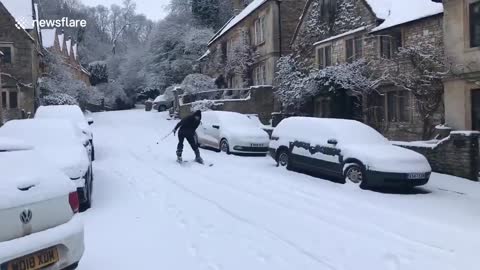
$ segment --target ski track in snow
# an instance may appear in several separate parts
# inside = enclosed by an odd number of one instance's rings
[[[480,238],[478,231],[480,212],[475,205],[480,199],[480,185],[463,180],[459,185],[449,177],[436,175],[426,188],[430,193],[413,195],[387,194],[361,190],[277,168],[268,157],[238,157],[202,150],[205,160],[216,164],[212,168],[194,164],[180,166],[175,161],[176,138],[172,136],[158,143],[161,137],[173,128],[175,121],[167,121],[165,114],[133,110],[95,114],[95,139],[97,154],[93,208],[84,214],[86,229],[86,252],[79,270],[112,269],[205,269],[209,270],[258,269],[316,269],[346,270],[355,269],[401,270],[432,269],[475,269],[476,252],[480,247]],[[186,144],[185,160],[193,159],[193,153]]]

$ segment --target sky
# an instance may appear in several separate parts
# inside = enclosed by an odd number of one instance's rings
[[[157,21],[165,17],[168,13],[167,6],[170,0],[135,0],[137,7],[137,13],[144,14],[148,18]],[[101,0],[103,1],[95,0],[80,0],[85,4],[91,6],[95,6],[100,4],[105,6],[109,6],[112,4],[116,4],[121,5],[124,0]]]

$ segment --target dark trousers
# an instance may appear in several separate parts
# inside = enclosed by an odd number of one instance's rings
[[[182,155],[183,150],[184,146],[184,140],[186,139],[190,145],[196,156],[197,157],[201,156],[200,155],[199,149],[195,134],[191,134],[191,133],[184,134],[183,132],[179,132],[178,135],[179,143],[178,141],[177,152],[177,156],[181,157]]]

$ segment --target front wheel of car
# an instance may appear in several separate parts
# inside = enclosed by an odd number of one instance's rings
[[[351,164],[345,169],[345,173],[344,174],[346,182],[352,183],[356,185],[363,186],[365,183],[365,174],[362,166],[358,164]]]
[[[227,139],[222,139],[220,143],[220,151],[226,153],[226,154],[230,154],[230,147],[228,142]]]
[[[290,157],[289,152],[285,149],[280,149],[277,155],[277,161],[278,165],[282,167],[286,167],[288,170],[290,167]]]
[[[163,112],[167,110],[167,107],[164,105],[160,105],[158,108],[158,112]]]

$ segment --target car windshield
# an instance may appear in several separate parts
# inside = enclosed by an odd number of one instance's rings
[[[66,105],[64,106],[43,106],[38,109],[36,113],[35,118],[42,119],[64,119],[76,122],[77,123],[81,123],[86,121],[84,115],[81,111],[77,106],[70,106]]]

